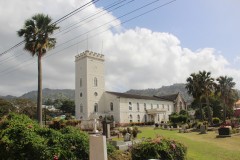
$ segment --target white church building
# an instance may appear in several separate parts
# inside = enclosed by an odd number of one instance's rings
[[[113,117],[116,123],[146,122],[153,122],[157,123],[169,121],[169,115],[174,112],[178,112],[182,109],[187,110],[185,102],[179,93],[172,95],[164,96],[160,97],[154,96],[153,97],[114,92],[109,91],[105,91],[104,64],[105,59],[103,54],[100,54],[89,51],[86,51],[82,53],[75,56],[75,114],[77,119],[81,119],[86,120],[94,113],[98,115],[98,117],[110,116]]]

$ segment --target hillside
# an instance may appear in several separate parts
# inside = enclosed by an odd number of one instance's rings
[[[187,103],[191,103],[193,99],[192,96],[191,96],[188,94],[186,89],[185,88],[186,85],[184,84],[177,83],[179,84],[175,84],[168,86],[162,86],[161,88],[155,89],[149,89],[137,90],[133,90],[133,89],[126,92],[126,93],[133,94],[144,95],[148,96],[159,95],[157,96],[169,95],[174,94],[180,92],[183,97],[186,101]]]
[[[185,84],[173,84],[175,85],[168,86],[164,86],[160,88],[156,89],[152,89],[134,90],[130,90],[125,93],[151,96],[156,95],[167,95],[174,94],[180,92],[184,98],[187,102],[191,102],[192,101],[192,97],[188,95],[186,90],[185,88]],[[44,89],[43,90],[43,102],[47,100],[48,99],[69,99],[74,100],[75,96],[75,91],[72,89],[50,89],[46,88]],[[32,100],[36,102],[37,100],[37,91],[31,91],[27,93],[26,93],[19,97],[14,97],[10,95],[9,96],[1,97],[6,99],[17,98],[24,98]]]
[[[75,96],[75,91],[71,89],[50,89],[47,88],[43,89],[43,102],[48,99],[69,99],[74,100]],[[20,98],[24,98],[29,99],[35,101],[37,101],[37,91],[32,91],[30,92],[29,92],[19,97]]]

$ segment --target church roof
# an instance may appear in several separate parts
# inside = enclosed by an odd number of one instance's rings
[[[115,95],[119,97],[126,98],[141,99],[151,100],[166,101],[173,101],[171,100],[170,100],[154,96],[147,96],[132,94],[122,93],[118,92],[114,92],[106,91],[106,93],[109,93]]]
[[[157,96],[155,96],[155,97],[163,99],[172,101],[176,100],[179,94],[179,91],[178,93],[169,95]]]

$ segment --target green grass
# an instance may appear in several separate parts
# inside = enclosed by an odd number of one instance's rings
[[[217,133],[213,132],[209,132],[206,134],[199,134],[198,132],[184,133],[178,133],[178,131],[171,131],[159,129],[153,129],[153,127],[141,127],[143,128],[138,128],[143,132],[139,134],[138,133],[138,138],[142,138],[143,137],[147,138],[149,137],[153,138],[157,136],[158,135],[168,138],[176,140],[182,143],[186,146],[187,146],[188,151],[187,152],[187,160],[240,160],[240,136],[234,136],[226,138],[216,138]]]

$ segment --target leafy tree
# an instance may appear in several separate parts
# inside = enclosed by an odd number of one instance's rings
[[[48,49],[52,49],[55,46],[56,42],[55,38],[51,38],[50,35],[52,35],[55,30],[59,28],[60,27],[57,27],[55,23],[51,24],[52,19],[47,15],[41,14],[37,14],[32,17],[32,18],[25,21],[24,27],[17,32],[20,37],[24,37],[25,44],[24,49],[28,51],[32,56],[37,56],[38,60],[38,88],[37,109],[37,115],[39,124],[42,125],[42,67],[41,60],[42,58],[46,53]]]
[[[214,89],[215,84],[214,82],[214,78],[211,77],[211,73],[209,72],[203,71],[199,71],[200,81],[201,83],[200,87],[201,85],[202,94],[203,92],[202,98],[205,98],[207,107],[208,118],[208,122],[212,124],[212,116],[209,100],[209,98]]]
[[[227,121],[226,120],[227,108],[231,108],[234,104],[234,102],[238,99],[234,99],[235,96],[233,95],[235,94],[233,89],[236,83],[232,81],[234,80],[232,79],[234,78],[225,76],[221,76],[217,78],[218,83],[216,89],[216,93],[218,93],[220,95],[223,108],[223,122]]]
[[[210,105],[209,100],[209,98],[214,89],[215,84],[210,72],[203,71],[199,71],[199,73],[192,73],[190,77],[188,78],[187,79],[187,83],[186,87],[188,91],[188,93],[192,95],[200,104],[200,110],[202,113],[202,105],[201,101],[204,100],[205,100],[207,106],[208,114],[208,120],[212,125],[212,117]],[[201,119],[203,120],[203,116]],[[200,114],[203,115],[203,114],[204,113]]]
[[[1,98],[0,99],[0,117],[4,117],[2,116],[9,114],[7,113],[15,111],[15,106],[14,108],[13,104],[8,101]]]
[[[25,115],[10,114],[1,120],[0,127],[0,151],[1,159],[11,159],[28,160],[33,159],[40,160],[53,159],[54,156],[56,156],[60,159],[65,160],[69,159],[76,160],[87,160],[89,157],[89,138],[87,133],[83,132],[76,128],[71,127],[67,127],[58,131],[53,129],[42,127],[34,121]]]
[[[194,99],[194,101],[193,102],[197,105],[195,106],[199,106],[200,115],[200,119],[202,120],[204,119],[203,114],[202,107],[201,98],[203,94],[201,88],[201,84],[199,74],[193,73],[189,76],[191,77],[188,77],[186,81],[187,81],[186,87],[188,94],[192,95]]]
[[[60,109],[65,113],[71,113],[73,116],[75,113],[75,105],[74,101],[70,100],[64,100],[62,103],[61,108]]]

